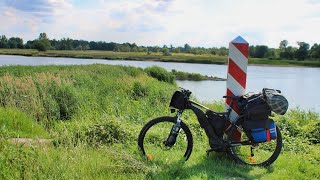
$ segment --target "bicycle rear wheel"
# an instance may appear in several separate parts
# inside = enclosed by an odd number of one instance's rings
[[[271,165],[278,157],[281,151],[282,145],[282,138],[281,133],[278,127],[276,127],[277,134],[277,138],[268,142],[258,143],[251,145],[242,145],[228,148],[228,153],[232,158],[236,162],[242,164],[246,164],[254,166],[261,166],[265,167]],[[243,132],[241,134],[241,141],[248,141],[249,139],[247,135]]]
[[[192,150],[193,146],[193,142],[192,135],[188,127],[181,121],[181,128],[177,137],[174,145],[170,147],[165,145],[165,143],[170,133],[171,129],[176,122],[176,117],[160,117],[155,119],[154,119],[147,123],[142,129],[139,135],[138,140],[138,144],[143,154],[150,160],[164,164],[168,164],[182,160],[186,160],[190,157]]]

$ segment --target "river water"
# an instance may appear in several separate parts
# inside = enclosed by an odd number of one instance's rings
[[[248,66],[247,75],[247,92],[260,92],[264,87],[271,88],[280,89],[287,98],[289,102],[289,108],[293,108],[298,107],[305,110],[320,112],[320,95],[318,95],[320,87],[320,68],[294,67],[253,66]],[[96,63],[101,64],[124,65],[129,66],[142,67],[159,66],[169,70],[175,69],[181,71],[199,73],[205,75],[221,77],[226,79],[227,69],[227,65],[221,65],[196,64],[178,63],[159,62],[147,61],[136,61],[114,60],[85,59],[67,58],[34,57],[15,56],[6,55],[0,55],[0,65],[53,65],[92,64]],[[222,101],[222,96],[225,95],[226,89],[226,81],[177,81],[178,86],[186,88],[192,91],[194,96],[199,100],[205,102]]]

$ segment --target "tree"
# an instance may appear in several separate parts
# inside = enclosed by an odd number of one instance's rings
[[[228,53],[228,49],[224,47],[220,47],[218,53],[218,55],[222,56],[226,56]]]
[[[280,43],[279,48],[284,51],[286,50],[288,43],[288,41],[286,40],[282,40]]]
[[[276,59],[277,58],[277,54],[276,49],[272,48],[270,49],[268,49],[266,56],[267,58],[272,59]]]
[[[218,53],[218,49],[215,47],[214,47],[210,49],[210,54],[215,55]]]
[[[34,41],[26,41],[28,42],[24,45],[26,49],[32,49],[33,47],[33,45]]]
[[[171,56],[171,55],[168,48],[164,48],[162,49],[163,55],[164,56]]]
[[[184,52],[186,53],[190,53],[191,51],[191,46],[187,44],[185,44],[184,47]]]
[[[1,35],[3,36],[0,36],[0,48],[8,48],[8,40],[5,35]]]
[[[255,53],[254,57],[258,58],[262,58],[266,57],[268,50],[268,46],[262,45],[261,46],[257,45],[255,48]]]
[[[300,46],[299,47],[295,54],[296,54],[296,58],[299,60],[303,60],[307,58],[308,56],[308,50],[310,47],[311,46],[307,43],[303,42],[298,42],[296,43]]]
[[[309,56],[312,58],[320,58],[320,47],[316,42],[311,48],[309,52]]]
[[[35,41],[33,44],[33,48],[37,49],[39,51],[47,51],[51,46],[49,38],[48,39],[47,34],[43,32],[44,33],[40,33],[39,38],[36,40]]]
[[[251,45],[250,47],[249,45],[249,56],[251,57],[255,57],[255,46]]]

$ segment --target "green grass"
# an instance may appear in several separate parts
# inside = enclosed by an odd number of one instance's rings
[[[138,68],[106,65],[81,65],[77,66],[9,66],[0,68],[1,133],[11,132],[0,136],[16,137],[20,136],[44,138],[48,135],[54,139],[53,146],[27,146],[11,144],[4,139],[0,140],[0,179],[319,179],[320,161],[319,157],[320,149],[319,144],[314,140],[317,136],[319,125],[319,114],[292,109],[286,116],[276,116],[275,120],[281,127],[284,137],[284,150],[277,161],[269,168],[250,167],[236,164],[223,154],[213,153],[207,158],[205,151],[209,148],[205,134],[198,124],[195,116],[189,111],[185,112],[183,116],[184,121],[191,129],[194,139],[194,148],[190,158],[187,162],[179,162],[172,164],[161,164],[142,157],[136,143],[139,132],[143,125],[151,119],[161,116],[170,115],[168,105],[171,95],[177,88],[175,84],[157,80],[148,75],[144,70]],[[223,110],[222,104],[209,104],[208,106],[216,110]],[[19,126],[9,126],[13,121],[18,122]],[[34,127],[39,127],[39,132],[34,130],[30,124]],[[171,155],[176,156],[177,152]]]
[[[0,107],[0,137],[10,138],[13,137],[35,138],[39,137],[43,138],[47,138],[49,137],[47,132],[33,119],[25,113],[20,112],[18,109],[12,108],[4,108]]]
[[[123,60],[153,61],[170,62],[196,63],[205,64],[227,64],[228,60],[227,56],[212,55],[208,54],[200,55],[196,55],[188,53],[171,53],[171,56],[165,56],[161,53],[152,53],[148,54],[144,52],[123,52],[105,51],[87,50],[89,51],[66,50],[49,50],[45,52],[40,52],[36,50],[32,49],[0,49],[0,54],[7,55],[15,55],[32,56],[55,57],[66,57],[75,58],[94,59]],[[284,66],[301,66],[316,67],[320,67],[320,60],[307,60],[303,61],[291,60],[276,60],[253,58],[249,58],[249,64],[267,65]]]

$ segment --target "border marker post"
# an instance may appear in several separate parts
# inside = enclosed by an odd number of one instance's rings
[[[247,69],[248,61],[249,43],[246,41],[240,36],[239,36],[229,43],[228,69],[227,76],[227,90],[226,95],[229,96],[240,96],[245,94],[246,85]],[[230,116],[230,121],[235,121],[238,116],[239,112],[236,106],[236,103],[234,103]],[[241,135],[238,131],[234,135],[235,140],[238,139],[240,140]],[[230,99],[226,99],[226,109],[229,109],[231,101]]]

